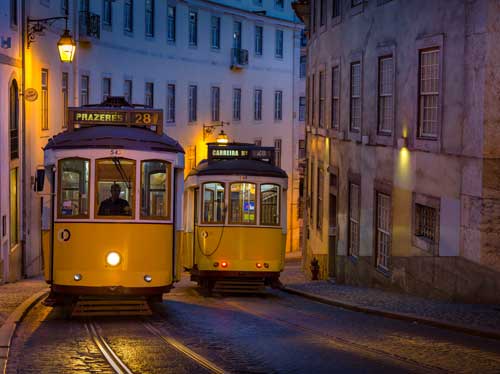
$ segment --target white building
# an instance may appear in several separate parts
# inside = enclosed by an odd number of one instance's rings
[[[27,275],[39,273],[42,266],[40,254],[41,196],[33,191],[30,184],[43,160],[42,148],[50,137],[64,129],[65,107],[100,102],[108,95],[124,96],[133,104],[145,104],[164,109],[165,132],[182,143],[186,151],[186,172],[206,156],[206,142],[214,141],[221,127],[212,128],[212,133],[204,132],[204,125],[224,125],[223,129],[231,141],[256,142],[279,149],[281,166],[289,175],[289,250],[298,249],[299,238],[298,203],[299,174],[298,169],[298,148],[304,132],[303,114],[305,103],[305,80],[300,77],[301,24],[295,16],[289,0],[193,1],[73,0],[42,0],[29,2],[25,17],[44,18],[68,15],[68,27],[77,43],[77,50],[73,64],[64,64],[59,61],[56,44],[65,26],[64,20],[57,20],[46,28],[43,35],[37,35],[26,51],[26,87],[36,89],[39,95],[36,101],[26,103],[27,181],[26,190],[28,205],[25,262]],[[1,81],[4,87],[0,95],[3,101],[9,77],[2,70]],[[9,167],[2,163],[2,184],[7,182]],[[2,187],[2,215],[9,197]],[[9,9],[10,0],[1,0],[1,9]],[[2,116],[2,135],[7,129]],[[22,53],[14,48],[8,53]],[[2,153],[2,161],[9,156]]]

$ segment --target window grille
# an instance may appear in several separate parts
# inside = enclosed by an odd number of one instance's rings
[[[233,88],[233,120],[238,122],[241,118],[241,89],[237,88]]]
[[[195,122],[197,119],[197,86],[195,85],[190,85],[189,88],[188,104],[189,110],[189,122]]]
[[[171,123],[175,122],[175,84],[168,84],[167,87],[167,122]]]
[[[378,133],[390,135],[392,133],[393,123],[393,116],[394,110],[393,103],[394,69],[392,56],[379,58],[379,76],[378,121]]]
[[[354,132],[359,132],[361,128],[361,66],[360,62],[356,62],[351,64],[351,92],[350,115],[350,130]]]
[[[282,105],[283,99],[282,101],[283,92],[281,91],[275,91],[275,103],[274,120],[277,121],[281,121],[282,119]]]
[[[175,42],[176,38],[176,7],[174,6],[168,6],[167,9],[167,40],[170,42]]]
[[[422,50],[420,53],[419,86],[419,137],[431,138],[435,139],[438,137],[439,125],[439,87],[440,83],[439,68],[439,49]]]
[[[262,120],[262,89],[258,89],[254,91],[254,120],[258,121]]]
[[[377,246],[377,254],[376,265],[386,270],[389,268],[389,259],[391,244],[391,205],[390,196],[381,193],[377,193],[377,209],[376,218],[377,220],[376,224],[377,230],[376,234]]]
[[[218,87],[211,87],[211,120],[214,121],[219,121],[220,119],[220,88]]]
[[[48,121],[48,106],[49,102],[48,89],[48,69],[42,69],[41,76],[41,106],[42,110],[41,117],[42,122],[41,129],[44,130],[48,130],[49,126]]]
[[[415,206],[415,234],[417,237],[421,237],[431,242],[436,242],[437,214],[437,209],[431,207],[416,203]]]
[[[340,70],[339,66],[332,67],[332,97],[331,120],[331,126],[335,129],[339,129],[340,121]]]
[[[324,129],[325,125],[325,111],[326,91],[325,72],[323,71],[319,73],[319,127]]]
[[[349,188],[349,255],[357,257],[359,254],[359,243],[360,211],[360,187],[358,184],[350,183]]]

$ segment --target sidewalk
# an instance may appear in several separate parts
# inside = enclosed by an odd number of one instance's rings
[[[302,272],[300,258],[287,255],[285,269],[280,278],[286,290],[292,293],[307,297],[317,301],[345,308],[392,318],[408,320],[478,335],[500,339],[500,305],[462,304],[429,299],[371,288],[335,284],[328,281],[313,281],[307,280]]]

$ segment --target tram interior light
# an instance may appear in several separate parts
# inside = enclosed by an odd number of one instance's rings
[[[113,266],[113,267],[118,265],[119,264],[121,260],[121,256],[116,252],[109,252],[107,256],[106,257],[106,261],[108,265]]]

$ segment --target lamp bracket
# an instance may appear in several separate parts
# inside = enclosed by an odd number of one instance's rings
[[[34,19],[27,17],[27,48],[29,48],[31,44],[35,41],[37,35],[43,35],[44,30],[49,26],[50,26],[54,23],[59,20],[64,19],[66,24],[66,30],[68,23],[68,16],[61,16],[57,17],[52,17],[40,19]]]
[[[203,141],[205,141],[206,137],[211,134],[212,134],[215,129],[215,128],[219,127],[223,128],[224,125],[229,126],[230,124],[230,122],[222,121],[217,122],[219,123],[215,123],[207,125],[208,124],[203,124]]]

